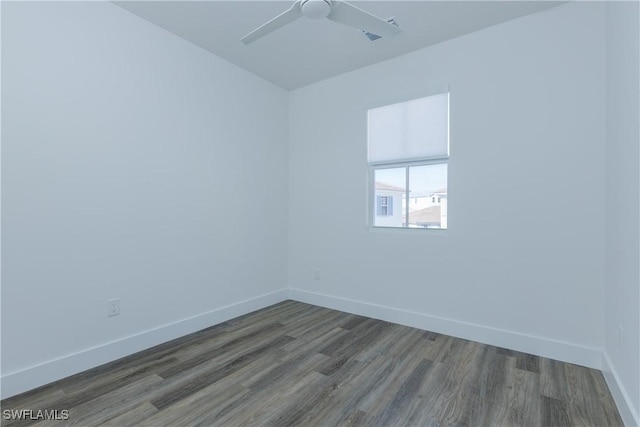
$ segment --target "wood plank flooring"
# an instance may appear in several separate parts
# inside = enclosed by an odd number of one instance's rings
[[[2,421],[2,426],[50,426],[67,425],[90,426],[496,426],[623,426],[601,372],[595,370],[381,321],[292,301],[281,303],[2,401],[2,409],[69,410],[69,419],[56,421]]]

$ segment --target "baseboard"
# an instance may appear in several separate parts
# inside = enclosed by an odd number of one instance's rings
[[[588,367],[598,369],[602,368],[602,353],[600,349],[587,347],[514,332],[420,313],[348,299],[311,292],[299,289],[290,288],[290,298],[294,300],[378,319],[487,344],[501,347]]]
[[[288,299],[289,292],[287,288],[278,291],[235,303],[198,315],[110,342],[15,372],[3,375],[1,379],[1,395],[4,399],[49,383],[137,352],[205,328],[283,301]]]
[[[488,344],[502,347],[589,367],[604,370],[606,380],[619,407],[626,425],[638,425],[638,417],[629,401],[607,357],[603,358],[601,350],[479,325],[410,311],[296,289],[281,290],[219,308],[215,310],[123,338],[18,371],[3,375],[1,379],[1,395],[4,399],[66,377],[205,328],[277,303],[289,298],[298,301],[352,313]]]
[[[605,379],[619,411],[624,423],[626,427],[640,426],[640,417],[627,393],[625,388],[612,364],[610,359],[606,351],[603,352],[602,370]]]

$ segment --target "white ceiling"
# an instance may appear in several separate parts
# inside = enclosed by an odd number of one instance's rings
[[[119,1],[115,3],[135,14],[287,90],[293,89],[422,48],[503,22],[552,7],[565,2],[542,1],[350,1],[359,7],[382,18],[394,17],[404,31],[401,35],[371,42],[359,31],[324,19],[318,20],[302,18],[249,45],[239,42],[243,36],[289,7],[293,1]]]

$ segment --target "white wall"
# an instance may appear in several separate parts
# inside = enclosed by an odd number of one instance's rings
[[[274,302],[287,296],[287,96],[286,92],[107,2],[2,2],[2,120],[2,262],[2,355],[3,397],[95,365]],[[121,298],[121,316],[106,318],[106,301]]]
[[[640,9],[637,2],[608,2],[606,10],[607,46],[606,64],[607,68],[606,152],[606,266],[605,353],[605,374],[623,415],[629,424],[640,425],[640,313],[640,175],[639,171],[640,159],[640,111],[639,107],[640,87],[640,45]],[[624,335],[620,336],[619,326],[623,328]]]
[[[638,146],[638,90],[638,15],[618,4],[604,4],[578,2],[516,20],[294,91],[289,96],[283,91],[110,4],[100,3],[2,3],[2,265],[2,398],[282,299],[287,281],[295,298],[596,367],[601,348],[605,348],[605,374],[626,420],[636,418],[640,407],[638,363],[639,199]],[[451,89],[450,229],[446,231],[404,230],[367,230],[366,108],[422,96],[445,85]],[[106,300],[122,298],[122,316],[107,319]],[[625,327],[623,346],[618,345],[617,325]],[[501,195],[487,204],[486,193]],[[596,202],[606,189],[606,205]]]
[[[604,336],[604,203],[594,203],[594,195],[604,194],[605,71],[604,4],[584,2],[560,6],[293,91],[290,96],[290,198],[289,281],[293,298],[344,309],[599,368]],[[449,84],[451,96],[451,146],[448,231],[404,230],[367,230],[366,110],[370,107],[422,96]],[[326,205],[341,207],[325,216]],[[319,269],[321,280],[313,280],[314,269]],[[500,195],[488,200],[487,193]]]

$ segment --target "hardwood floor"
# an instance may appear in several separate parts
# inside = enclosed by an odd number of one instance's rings
[[[2,421],[3,426],[44,425],[241,426],[445,426],[623,426],[601,372],[591,369],[297,302],[285,302],[244,316],[2,401],[2,409],[69,410],[69,419],[56,421]]]

